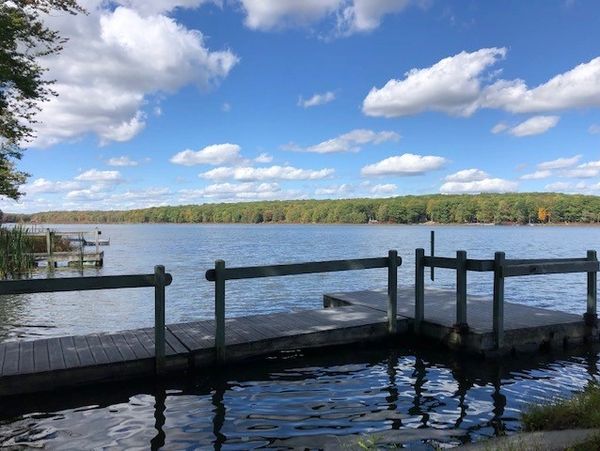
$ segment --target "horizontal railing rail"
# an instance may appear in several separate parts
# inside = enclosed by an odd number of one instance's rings
[[[294,275],[355,270],[383,268],[388,266],[389,262],[389,257],[383,257],[381,258],[371,258],[312,262],[258,266],[227,268],[224,271],[223,277],[227,280],[233,280]],[[206,280],[215,282],[216,273],[215,269],[211,269],[206,272]],[[401,257],[397,257],[397,265],[400,266],[402,261]]]
[[[155,287],[155,367],[157,374],[163,373],[165,366],[165,287],[170,285],[173,279],[171,274],[165,272],[164,266],[156,265],[154,273],[148,274],[120,275],[83,277],[36,279],[8,280],[0,281],[0,295],[77,291],[134,288]]]
[[[296,275],[383,268],[388,268],[388,306],[387,310],[388,328],[390,333],[396,333],[397,299],[397,269],[402,263],[402,258],[398,256],[396,250],[390,250],[387,257],[309,262],[286,264],[226,268],[224,260],[216,260],[214,269],[206,271],[205,276],[207,280],[215,283],[215,321],[216,325],[215,338],[216,360],[222,362],[225,358],[225,281],[234,280]]]
[[[586,324],[591,325],[597,324],[597,274],[600,269],[600,264],[597,258],[596,251],[589,250],[586,257],[566,258],[506,259],[504,252],[496,252],[494,260],[482,259],[467,259],[465,251],[457,251],[457,258],[445,257],[425,256],[424,249],[417,249],[415,261],[416,267],[415,294],[415,330],[418,332],[424,319],[424,267],[449,269],[456,270],[456,321],[455,326],[461,333],[468,330],[467,315],[467,271],[494,272],[493,317],[493,327],[497,348],[501,347],[503,342],[504,326],[504,278],[511,277],[554,274],[587,273],[587,308],[584,317]]]

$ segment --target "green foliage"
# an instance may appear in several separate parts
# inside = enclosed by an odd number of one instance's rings
[[[39,64],[39,58],[60,52],[64,41],[55,30],[51,30],[44,24],[43,16],[53,12],[65,12],[73,14],[83,11],[74,0],[14,0],[0,2],[0,194],[15,199],[20,196],[19,185],[25,182],[27,175],[15,169],[15,161],[22,157],[22,144],[34,137],[32,126],[35,122],[34,117],[39,109],[39,103],[44,101],[54,94],[50,87],[52,81],[44,77],[45,69]]]
[[[32,242],[27,229],[21,226],[17,226],[13,228],[8,228],[0,227],[0,278],[6,278],[30,270],[34,265],[33,257],[31,256],[32,248]]]
[[[600,387],[597,383],[592,383],[582,392],[577,394],[569,399],[561,400],[545,405],[535,405],[530,407],[523,415],[523,424],[526,431],[550,430],[600,428]]]
[[[381,199],[306,200],[249,202],[157,207],[125,211],[69,211],[45,212],[28,215],[5,214],[5,222],[30,221],[40,223],[340,223],[361,224],[373,220],[383,223],[414,224],[430,222],[441,223],[509,223],[514,224],[561,223],[600,223],[600,196],[571,195],[550,193],[517,193],[513,194],[441,195],[407,196]]]

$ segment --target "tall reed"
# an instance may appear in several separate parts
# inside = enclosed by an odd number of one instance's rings
[[[0,226],[0,277],[4,279],[31,270],[34,266],[34,260],[32,254],[33,248],[31,236],[28,233],[28,229],[22,226],[18,225],[10,228]]]

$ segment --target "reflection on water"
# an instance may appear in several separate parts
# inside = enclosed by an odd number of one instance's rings
[[[0,409],[0,445],[46,446],[51,449],[83,449],[111,447],[122,449],[186,449],[203,448],[226,449],[333,447],[348,446],[362,436],[373,437],[379,444],[409,442],[430,450],[437,443],[453,445],[518,430],[520,413],[527,404],[564,396],[581,389],[591,380],[598,378],[598,349],[581,349],[575,356],[551,355],[517,358],[494,362],[455,357],[434,350],[390,344],[351,350],[336,348],[315,354],[281,354],[251,366],[237,366],[206,374],[202,372],[156,385],[150,382],[139,381],[124,385],[97,387],[42,397],[28,397],[3,403]]]

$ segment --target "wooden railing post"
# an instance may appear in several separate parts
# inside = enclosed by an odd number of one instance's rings
[[[503,269],[505,258],[505,252],[496,252],[494,262],[494,273],[493,296],[493,330],[497,349],[501,349],[503,345],[504,325],[504,278]]]
[[[430,256],[433,257],[435,256],[435,231],[432,230],[430,233]],[[433,265],[430,268],[430,277],[431,281],[435,281],[434,269],[435,269]]]
[[[53,268],[55,265],[53,255],[53,237],[54,233],[48,228],[47,230],[46,228],[46,238],[47,256],[48,266]]]
[[[156,265],[154,269],[155,299],[155,323],[154,327],[155,337],[155,366],[156,374],[159,375],[163,374],[165,369],[165,284],[165,267],[161,265]]]
[[[467,316],[467,255],[466,251],[460,250],[456,252],[457,267],[456,270],[456,326],[462,331],[466,331],[468,329]]]
[[[423,260],[425,255],[424,249],[420,248],[416,249],[415,258],[415,266],[416,270],[415,277],[415,327],[415,333],[419,333],[421,328],[421,324],[424,319],[424,264]]]
[[[387,309],[388,327],[390,334],[395,334],[397,331],[397,294],[398,286],[397,282],[398,264],[398,255],[397,250],[389,250],[388,255],[388,305]]]
[[[99,238],[100,232],[97,227],[95,230],[95,240],[96,254],[100,253],[99,252]]]
[[[593,271],[587,272],[587,308],[584,317],[585,323],[590,326],[596,325],[597,321],[597,272]],[[587,260],[592,261],[597,261],[597,254],[595,250],[587,250]]]
[[[215,334],[216,361],[222,363],[225,359],[225,262],[222,260],[215,260],[215,321],[216,325]]]

